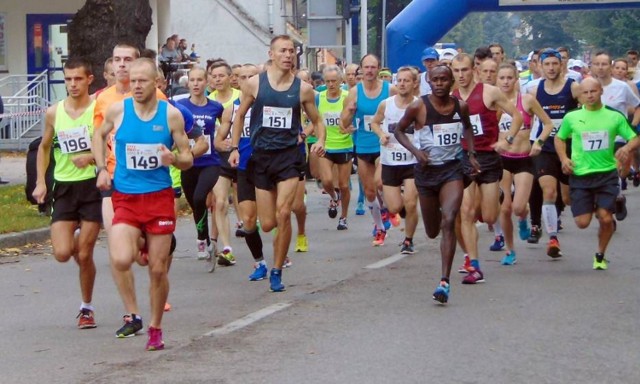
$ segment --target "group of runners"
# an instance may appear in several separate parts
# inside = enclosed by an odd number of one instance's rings
[[[81,304],[78,319],[78,328],[95,328],[92,294],[96,271],[92,253],[102,224],[108,236],[111,271],[126,313],[115,337],[124,338],[139,334],[143,329],[131,266],[135,263],[148,267],[150,282],[150,317],[146,350],[163,350],[162,316],[170,308],[168,272],[177,242],[175,236],[177,200],[183,192],[193,212],[198,259],[227,266],[235,265],[228,212],[231,190],[238,217],[236,236],[244,238],[255,263],[249,281],[268,279],[271,292],[285,291],[282,280],[292,237],[292,212],[297,218],[296,251],[307,251],[304,177],[307,159],[327,198],[327,212],[340,232],[348,229],[352,163],[356,162],[360,194],[373,219],[373,246],[384,246],[388,229],[405,221],[405,236],[399,252],[416,253],[413,242],[420,215],[429,239],[440,235],[441,277],[432,296],[437,303],[448,303],[456,242],[464,252],[462,284],[484,283],[476,223],[479,219],[495,228],[497,238],[490,250],[504,251],[503,266],[517,263],[512,216],[516,216],[519,238],[538,243],[542,220],[549,238],[547,253],[552,258],[562,257],[558,235],[561,204],[570,205],[577,227],[586,228],[595,214],[600,224],[593,269],[607,269],[606,249],[615,227],[614,213],[620,221],[626,214],[621,185],[640,145],[633,128],[640,122],[640,100],[627,83],[612,77],[612,58],[602,51],[594,55],[591,78],[574,80],[562,55],[566,50],[544,48],[529,55],[531,78],[522,79],[515,65],[504,61],[504,53],[498,44],[476,50],[474,55],[460,53],[441,61],[436,49],[426,48],[422,57],[427,72],[408,66],[398,68],[393,85],[376,55],[366,54],[357,65],[323,67],[321,78],[304,70],[295,71],[295,49],[290,36],[280,35],[272,39],[266,64],[229,65],[225,60],[210,61],[207,68],[195,67],[188,70],[188,95],[169,102],[163,92],[164,76],[151,58],[141,58],[137,48],[123,43],[116,46],[104,69],[112,84],[94,96],[88,93],[93,77],[91,66],[80,58],[69,59],[63,66],[68,97],[47,110],[44,135],[38,154],[38,181],[33,196],[43,202],[47,189],[44,177],[52,150],[55,161],[51,238],[55,259],[64,263],[73,257],[80,269]],[[260,233],[274,230],[273,265],[268,269]]]

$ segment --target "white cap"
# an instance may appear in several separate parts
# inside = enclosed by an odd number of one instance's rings
[[[574,60],[572,64],[571,63],[567,66],[570,68],[574,68],[577,67],[584,68],[588,66],[581,60]]]
[[[534,51],[531,51],[528,55],[527,59],[528,61],[532,61],[532,58],[534,54]]]
[[[452,48],[444,48],[446,49],[442,49],[440,55],[440,59],[452,60],[458,53],[457,50],[456,50]]]
[[[569,59],[568,62],[567,67],[570,68],[574,67],[575,66],[574,62],[575,64],[575,60],[573,59]]]

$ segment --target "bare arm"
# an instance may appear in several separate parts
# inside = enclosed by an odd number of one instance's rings
[[[399,143],[413,154],[422,165],[426,165],[428,161],[428,156],[426,152],[422,151],[418,148],[416,148],[406,135],[406,131],[413,123],[416,130],[417,129],[422,129],[426,120],[426,108],[422,100],[418,99],[411,103],[397,124],[394,132],[394,136]]]
[[[543,129],[538,138],[533,144],[530,154],[531,156],[535,156],[539,154],[544,143],[550,136],[553,129],[554,128],[553,123],[536,98],[528,94],[522,95],[524,107],[528,106],[527,110],[529,114],[537,116],[543,125]],[[531,127],[531,129],[536,129],[536,127]]]
[[[54,127],[56,106],[54,105],[47,109],[45,117],[45,127],[41,142],[38,148],[36,168],[37,168],[37,176],[36,187],[32,193],[32,195],[36,201],[40,204],[44,203],[47,191],[46,180],[46,172],[50,162],[50,156],[51,148],[55,131]]]
[[[554,138],[554,145],[557,153],[562,165],[562,171],[566,174],[573,174],[573,162],[568,158],[567,154],[566,141],[562,139],[556,135]]]
[[[106,155],[105,157],[106,139],[109,134],[114,128],[117,120],[120,120],[122,117],[124,106],[123,102],[113,103],[106,111],[101,127],[94,127],[94,135],[92,141],[92,152],[95,160],[97,176],[97,187],[102,190],[107,190],[111,188],[111,176],[106,172],[105,165]]]
[[[384,119],[384,115],[386,108],[386,101],[382,101],[378,106],[376,113],[373,118],[371,122],[371,127],[373,132],[379,137],[381,145],[386,145],[389,140],[389,135],[382,130],[381,125]]]
[[[318,112],[315,102],[315,94],[312,87],[304,82],[301,87],[301,103],[304,110],[313,126],[317,138],[317,142],[313,144],[310,150],[320,156],[324,156],[324,147],[326,136],[326,128]]]
[[[172,137],[179,154],[175,155],[168,148],[164,147],[162,155],[164,165],[172,165],[181,170],[186,170],[192,166],[194,157],[189,148],[189,142],[184,127],[184,120],[180,111],[171,105],[168,109],[168,121]],[[164,160],[170,160],[169,164]]]
[[[473,138],[473,127],[470,121],[469,109],[467,103],[461,100],[458,102],[460,103],[461,119],[463,126],[463,135],[467,143],[468,152],[469,160],[471,164],[474,169],[474,173],[480,173],[481,169],[479,163],[477,162],[476,155]]]
[[[341,114],[341,121],[340,126],[342,131],[346,133],[351,131],[352,122],[356,111],[357,97],[357,87],[354,87],[349,90],[349,94],[345,99],[343,103],[343,110]]]
[[[236,112],[232,126],[232,133],[231,143],[232,149],[228,161],[231,167],[237,167],[239,163],[239,151],[233,149],[234,147],[238,147],[244,125],[244,120],[247,112],[251,107],[255,100],[255,94],[257,94],[259,76],[254,76],[244,83],[242,87],[242,93],[240,99],[240,105]]]
[[[229,144],[226,139],[229,135],[231,128],[232,123],[231,120],[233,112],[233,107],[224,110],[221,119],[221,123],[216,130],[216,134],[214,140],[214,146],[216,150],[223,152],[227,152],[231,149]],[[234,119],[238,119],[237,115]],[[244,122],[244,118],[242,121]]]

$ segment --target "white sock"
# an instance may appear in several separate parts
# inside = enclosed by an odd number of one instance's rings
[[[85,309],[87,309],[91,311],[94,311],[94,308],[91,303],[87,303],[83,302],[81,304],[80,310]]]
[[[367,199],[367,205],[369,208],[371,213],[374,220],[374,224],[376,225],[378,229],[385,230],[381,215],[380,207],[379,203],[377,199],[374,199],[374,201],[368,201]]]
[[[542,206],[542,218],[545,225],[546,230],[549,236],[557,236],[557,226],[558,216],[557,211],[555,206],[555,202],[544,202]]]
[[[499,220],[497,220],[493,225],[494,229],[494,233],[495,237],[498,237],[503,235],[502,227],[501,226]]]

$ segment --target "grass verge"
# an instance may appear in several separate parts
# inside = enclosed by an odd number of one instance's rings
[[[50,218],[39,214],[37,206],[30,203],[25,199],[24,185],[12,185],[10,186],[4,186],[0,187],[0,234],[3,234],[47,227],[50,223]]]

